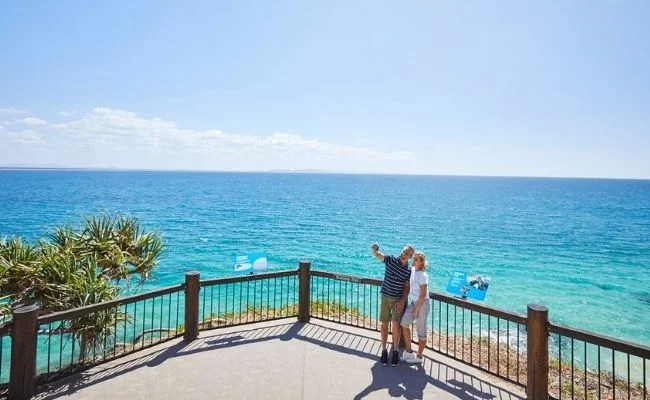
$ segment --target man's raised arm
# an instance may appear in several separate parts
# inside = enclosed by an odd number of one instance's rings
[[[384,262],[385,258],[384,254],[379,251],[379,247],[376,243],[371,246],[371,250],[374,257],[379,260],[383,262]]]

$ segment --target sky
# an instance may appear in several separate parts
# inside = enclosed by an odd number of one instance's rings
[[[100,168],[259,171],[294,170],[412,174],[650,178],[650,1],[381,1],[135,1],[4,1],[0,2],[0,165]]]

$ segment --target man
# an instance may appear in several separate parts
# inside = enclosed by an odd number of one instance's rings
[[[414,250],[411,245],[406,245],[403,249],[399,257],[392,256],[386,256],[380,252],[378,244],[373,244],[371,248],[373,256],[385,264],[385,274],[381,289],[381,295],[380,314],[379,319],[381,323],[381,340],[382,352],[380,360],[383,365],[388,365],[387,341],[388,335],[388,323],[391,322],[392,328],[393,349],[391,363],[393,367],[399,365],[399,355],[398,351],[401,331],[400,324],[405,301],[409,292],[410,269],[408,263],[409,259],[413,256]]]

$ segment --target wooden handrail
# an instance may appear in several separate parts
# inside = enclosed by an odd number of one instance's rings
[[[549,332],[570,338],[610,349],[646,359],[650,359],[650,347],[610,337],[557,324],[549,323]]]
[[[527,320],[525,316],[512,312],[493,307],[471,302],[463,299],[436,292],[430,292],[429,295],[431,299],[454,305],[466,309],[509,321],[520,324],[525,325]]]
[[[298,276],[298,269],[293,270],[274,272],[259,273],[240,276],[221,278],[215,278],[204,280],[200,282],[200,286],[203,287],[230,283],[251,281],[267,279],[290,276]]]
[[[356,283],[367,284],[376,286],[380,286],[383,281],[378,279],[360,277],[352,275],[340,274],[327,272],[319,270],[312,270],[311,273],[312,276],[329,278],[343,281],[347,281]]]
[[[126,304],[130,304],[135,302],[149,299],[184,290],[184,284],[169,287],[135,295],[116,299],[68,310],[61,311],[40,316],[38,320],[38,324],[44,324],[81,317],[92,313],[117,307]]]

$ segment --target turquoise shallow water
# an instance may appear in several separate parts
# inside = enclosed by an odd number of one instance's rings
[[[444,290],[452,270],[459,269],[491,275],[492,283],[485,303],[524,314],[527,302],[547,304],[553,321],[645,344],[650,342],[650,181],[506,178],[291,174],[67,171],[0,171],[0,235],[19,235],[34,241],[57,224],[77,224],[84,216],[104,210],[125,212],[141,218],[147,227],[162,231],[169,248],[156,274],[159,280],[148,284],[145,290],[181,282],[185,271],[198,269],[204,278],[233,275],[233,256],[250,251],[268,252],[271,271],[296,267],[300,258],[310,258],[317,269],[381,278],[383,267],[371,258],[368,247],[376,240],[386,252],[398,252],[406,241],[425,251],[430,259],[431,289]]]

